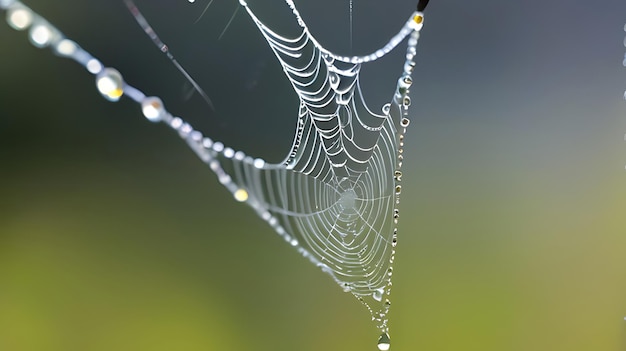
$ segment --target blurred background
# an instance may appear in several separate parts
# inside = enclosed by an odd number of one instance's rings
[[[626,100],[626,68],[622,67],[626,1],[547,0],[543,2],[432,0],[427,11],[414,75],[412,121],[406,139],[399,249],[395,267],[391,326],[392,350],[460,351],[626,350]],[[25,35],[2,24],[0,36],[0,351],[58,350],[374,350],[378,334],[365,308],[290,248],[246,206],[236,203],[205,165],[167,127],[147,123],[131,101],[107,102],[95,90],[93,77],[76,64],[30,46]],[[158,0],[136,2],[174,54],[213,99],[213,111],[196,94],[188,99],[189,85],[137,25],[121,1],[32,0],[27,3],[104,62],[119,69],[130,83],[165,100],[169,110],[184,117],[212,138],[273,162],[281,161],[291,144],[298,102],[273,55],[245,12],[240,10],[220,40],[220,36],[238,3],[233,0],[217,0],[195,24],[208,1]],[[366,54],[380,47],[399,29],[415,7],[416,0],[353,0],[353,36],[350,40],[350,0],[300,0],[295,3],[320,43],[340,54]],[[374,110],[390,99],[403,63],[404,47],[362,69],[362,87]],[[282,0],[249,0],[259,17],[282,33],[294,28],[290,12]]]

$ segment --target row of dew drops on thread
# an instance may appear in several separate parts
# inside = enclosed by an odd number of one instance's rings
[[[73,41],[65,37],[58,29],[18,0],[0,0],[0,9],[7,10],[6,19],[9,26],[18,31],[28,30],[28,40],[37,48],[42,48],[50,47],[55,54],[74,60],[86,68],[88,72],[96,76],[96,85],[98,90],[107,100],[115,102],[125,95],[141,105],[144,116],[152,122],[164,122],[174,129],[185,135],[190,134],[195,141],[198,132],[191,130],[189,125],[183,122],[180,118],[171,116],[164,108],[159,98],[146,96],[143,92],[125,82],[119,72],[112,68],[104,67],[100,61]],[[246,190],[236,186],[218,165],[214,167],[213,162],[209,164],[212,170],[217,173],[220,181],[233,195],[238,202],[246,202],[250,196]],[[226,158],[244,159],[244,154],[225,147],[221,142],[214,142],[205,137],[203,142],[215,152],[222,152]],[[263,168],[265,163],[262,159],[255,159],[250,161],[256,168]],[[290,242],[294,247],[298,243],[291,238]],[[201,156],[206,156],[204,152]]]

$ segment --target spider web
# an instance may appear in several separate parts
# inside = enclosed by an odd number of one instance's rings
[[[368,310],[382,333],[378,349],[389,349],[388,323],[389,299],[397,239],[397,228],[401,188],[404,135],[409,124],[408,113],[411,101],[408,95],[419,33],[427,0],[419,0],[418,11],[413,13],[401,29],[383,48],[364,56],[339,56],[325,49],[312,36],[291,0],[286,0],[295,16],[301,33],[293,38],[284,37],[273,31],[257,17],[244,1],[240,1],[279,61],[300,101],[293,145],[283,163],[271,164],[261,159],[251,157],[204,136],[181,118],[172,116],[158,97],[149,97],[124,81],[120,73],[112,68],[105,68],[98,59],[67,38],[55,27],[17,0],[0,0],[0,9],[6,9],[8,24],[18,30],[29,30],[29,38],[36,47],[50,47],[57,55],[75,60],[96,76],[97,87],[107,100],[118,101],[123,94],[141,104],[144,115],[153,122],[164,122],[178,133],[217,176],[219,181],[241,202],[246,202],[287,242],[306,258],[334,279],[344,291],[352,293]],[[361,65],[384,57],[409,35],[405,62],[395,92],[390,92],[390,100],[378,113],[370,109],[364,100],[359,81]],[[132,2],[128,0],[132,14],[156,45],[173,60],[171,54]]]
[[[311,34],[292,2],[287,0],[301,28],[300,34],[293,38],[286,38],[273,31],[255,15],[245,2],[241,2],[277,57],[300,100],[297,126],[292,148],[281,164],[269,164],[260,159],[254,159],[206,138],[191,141],[190,145],[199,153],[217,174],[220,181],[230,189],[238,200],[245,201],[291,245],[365,305],[382,332],[387,333],[387,316],[397,236],[398,209],[401,178],[403,136],[409,123],[407,116],[410,103],[408,92],[419,30],[421,26],[421,15],[415,12],[402,29],[386,46],[370,55],[349,57],[336,55],[322,47]],[[389,52],[412,32],[405,67],[390,103],[383,106],[380,113],[373,112],[365,103],[359,81],[359,74],[362,64],[378,59]]]

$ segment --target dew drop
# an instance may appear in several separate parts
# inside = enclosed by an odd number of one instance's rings
[[[103,70],[103,66],[101,62],[94,58],[93,58],[88,61],[87,60],[86,66],[85,66],[88,71],[93,74],[98,74]]]
[[[409,88],[412,84],[412,80],[411,76],[407,75],[403,75],[400,79],[399,77],[398,85],[402,88],[406,88],[405,89]]]
[[[335,91],[338,87],[340,82],[339,76],[334,72],[330,72],[329,75],[329,81],[331,85],[331,86]]]
[[[255,168],[262,169],[265,165],[265,161],[262,159],[258,158],[254,160],[254,164],[253,162]]]
[[[411,105],[411,100],[409,96],[405,96],[402,101],[403,106],[407,107]]]
[[[23,30],[27,28],[32,24],[33,20],[33,13],[29,9],[22,6],[17,6],[7,11],[7,22],[13,29],[18,30]]]
[[[390,111],[391,104],[387,103],[388,104],[383,105],[382,110],[383,114],[388,115]]]
[[[222,152],[224,149],[225,148],[223,143],[221,142],[216,142],[214,143],[213,144],[213,150],[217,152]]]
[[[221,184],[225,185],[232,182],[232,178],[227,174],[223,173],[218,176],[218,180]],[[234,198],[238,201],[240,201],[236,198],[238,197]]]
[[[50,26],[45,23],[43,23],[32,26],[29,32],[29,39],[32,44],[36,47],[41,48],[45,47],[49,45],[53,39],[53,32],[50,27]]]
[[[146,97],[141,101],[142,111],[144,115],[148,120],[153,122],[157,122],[161,120],[165,114],[165,110],[162,101],[157,97]]]
[[[202,142],[203,137],[201,132],[193,130],[190,134],[190,139],[199,144]]]
[[[404,66],[404,72],[408,73],[412,73],[416,64],[414,61],[407,61]]]
[[[234,157],[235,153],[234,149],[230,148],[231,147],[226,147],[223,152],[224,156],[224,157],[229,158],[229,159]]]
[[[386,351],[390,349],[390,338],[388,334],[386,333],[382,333],[379,338],[377,345],[378,349],[381,351]]]
[[[54,48],[55,52],[59,55],[64,56],[69,56],[74,55],[78,48],[78,45],[74,42],[68,39],[62,39],[62,40],[58,42]]]
[[[96,78],[96,83],[98,91],[108,100],[113,102],[118,101],[123,94],[124,82],[120,72],[112,68],[106,68],[99,73]]]
[[[384,288],[382,288],[375,290],[372,294],[372,298],[377,301],[382,301],[382,296],[384,292]]]
[[[396,181],[400,182],[402,177],[402,172],[398,170],[397,169],[394,173],[394,177]]]
[[[239,188],[241,189],[236,190],[233,195],[234,195],[236,201],[240,202],[244,202],[249,199],[247,198],[249,197],[248,193],[245,189]]]
[[[322,57],[327,65],[328,67],[333,66],[333,64],[335,60],[335,58],[329,55],[327,54],[329,53],[324,53],[323,52]]]

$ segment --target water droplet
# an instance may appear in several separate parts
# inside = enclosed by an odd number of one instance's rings
[[[402,88],[409,88],[412,84],[412,78],[408,75],[403,75],[400,79],[399,77],[398,85]]]
[[[382,111],[384,115],[388,115],[390,111],[391,105],[392,104],[388,103],[384,105],[383,104]]]
[[[96,78],[96,84],[99,92],[108,100],[113,102],[118,101],[123,94],[124,81],[119,71],[112,68],[106,68],[99,73]]]
[[[265,165],[265,161],[262,159],[258,158],[254,160],[254,167],[255,167],[259,169],[263,168]]]
[[[240,188],[234,192],[234,196],[235,200],[240,202],[244,202],[249,199],[247,198],[249,197],[248,192],[244,189]]]
[[[234,157],[235,153],[234,149],[230,148],[231,147],[226,147],[223,152],[224,157],[229,158],[229,159]]]
[[[408,73],[412,73],[416,64],[414,61],[407,61],[404,66],[404,72]]]
[[[55,36],[55,34],[50,26],[46,23],[40,23],[32,26],[29,32],[29,39],[31,43],[35,46],[39,48],[47,47],[51,43]]]
[[[221,142],[214,142],[212,148],[213,146],[213,150],[217,152],[222,152],[224,149],[224,144]]]
[[[322,54],[322,57],[329,68],[329,70],[332,66],[334,69],[333,63],[334,65],[335,58],[331,56],[326,53]]]
[[[411,105],[411,100],[409,96],[405,96],[402,101],[403,106],[407,107]]]
[[[103,66],[101,62],[94,58],[93,58],[89,60],[88,60],[85,66],[88,71],[93,74],[97,74],[101,72],[103,70]]]
[[[331,86],[335,91],[338,87],[340,82],[339,76],[334,72],[329,72],[329,81],[331,85]]]
[[[384,288],[380,288],[376,290],[372,293],[372,298],[377,301],[382,301],[382,296],[384,292]]]
[[[153,122],[157,122],[161,120],[165,113],[165,110],[162,101],[157,97],[145,97],[141,102],[142,112],[147,119]]]
[[[401,181],[402,176],[402,172],[400,171],[395,171],[394,176],[395,180],[399,182],[400,181]]]
[[[386,333],[382,333],[379,338],[377,346],[380,351],[386,351],[390,349],[390,338],[388,334]]]
[[[18,30],[23,30],[27,28],[32,24],[33,20],[33,12],[23,6],[15,6],[7,11],[7,22],[13,29]]]

